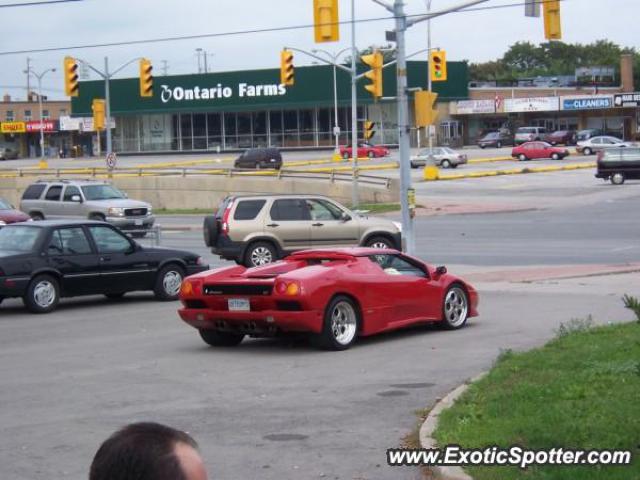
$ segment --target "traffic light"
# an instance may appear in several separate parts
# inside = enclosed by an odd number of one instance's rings
[[[285,85],[290,86],[294,85],[294,73],[293,56],[293,52],[289,50],[285,49],[281,53],[281,62],[280,79],[280,83]]]
[[[415,114],[415,123],[417,127],[426,127],[435,123],[438,113],[437,109],[435,108],[435,104],[438,94],[436,93],[423,90],[415,92],[414,102]]]
[[[78,75],[77,71],[78,67],[77,61],[72,57],[66,56],[64,59],[64,71],[65,93],[68,96],[73,97],[77,97],[79,93]]]
[[[447,75],[446,52],[443,50],[435,51],[434,49],[430,54],[429,64],[431,80],[432,82],[441,81],[447,81]]]
[[[105,128],[105,99],[93,99],[92,105],[94,129],[97,131],[104,130]]]
[[[314,25],[315,43],[331,42],[339,41],[338,0],[314,0],[313,4],[314,12]]]
[[[560,0],[545,0],[543,4],[543,17],[544,23],[545,39],[550,40],[561,40],[561,28],[560,5]]]
[[[365,85],[365,89],[372,94],[375,99],[382,97],[383,91],[383,80],[382,76],[383,56],[381,52],[376,50],[371,54],[361,56],[361,61],[370,67],[371,69],[364,74],[364,77],[372,81],[370,84]]]
[[[152,72],[153,68],[150,59],[142,58],[139,65],[139,77],[140,97],[153,97],[153,79]]]
[[[365,140],[368,140],[372,138],[375,134],[375,122],[369,121],[368,120],[364,122],[364,130],[363,135]]]

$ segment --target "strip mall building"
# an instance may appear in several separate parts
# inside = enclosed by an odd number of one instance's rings
[[[273,146],[285,149],[331,148],[335,141],[333,136],[334,116],[333,73],[331,66],[296,67],[295,85],[287,88],[279,84],[279,70],[274,69],[157,77],[154,81],[154,97],[140,98],[137,78],[120,79],[111,81],[111,109],[115,122],[113,149],[121,153],[232,151],[261,146]],[[561,129],[603,128],[634,139],[638,133],[638,109],[614,105],[614,94],[633,91],[633,74],[622,61],[622,86],[596,91],[592,88],[514,88],[470,87],[467,64],[463,62],[448,62],[448,82],[434,82],[434,89],[438,94],[439,115],[437,133],[439,143],[455,145],[472,143],[481,132],[509,125],[513,127],[532,125],[544,126],[550,130]],[[397,108],[394,100],[374,101],[360,80],[358,87],[358,131],[362,133],[362,122],[367,119],[376,123],[374,143],[393,145],[397,143]],[[339,141],[344,145],[350,137],[351,99],[350,77],[338,69],[337,82]],[[90,117],[92,99],[104,97],[104,83],[98,81],[80,82],[79,97],[72,98],[72,117]],[[410,88],[426,88],[428,70],[426,62],[408,62],[408,82]],[[384,96],[395,97],[395,69],[391,68],[384,71]],[[424,144],[424,132],[412,131],[413,147]],[[413,118],[413,102],[409,107]]]

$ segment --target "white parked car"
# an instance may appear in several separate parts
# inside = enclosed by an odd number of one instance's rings
[[[445,168],[455,168],[459,165],[468,163],[467,155],[458,152],[448,147],[433,147],[433,155],[436,165]],[[417,168],[425,165],[429,156],[429,148],[421,150],[417,155],[411,157],[410,161],[411,163],[411,168]]]
[[[576,151],[585,155],[590,155],[597,152],[612,148],[636,146],[636,144],[630,142],[626,142],[612,136],[596,136],[586,140],[577,142]]]

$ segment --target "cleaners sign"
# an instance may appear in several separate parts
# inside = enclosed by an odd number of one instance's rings
[[[586,96],[565,97],[561,97],[561,110],[582,110],[605,109],[613,107],[613,97],[610,95],[584,95]]]

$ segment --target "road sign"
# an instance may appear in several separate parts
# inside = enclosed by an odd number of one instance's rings
[[[640,106],[640,93],[637,92],[633,93],[614,94],[614,106],[619,107],[628,107],[635,108]]]
[[[111,170],[115,169],[117,162],[116,152],[112,152],[107,155],[106,160],[106,165],[109,170]]]

